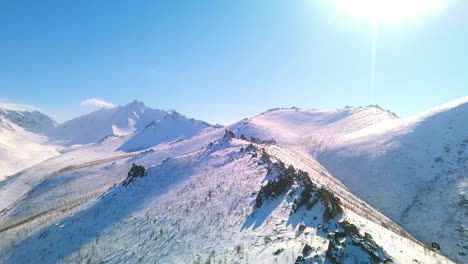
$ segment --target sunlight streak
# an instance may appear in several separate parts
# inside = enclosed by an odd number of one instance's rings
[[[375,104],[375,99],[376,79],[376,69],[377,49],[378,28],[378,24],[379,23],[375,22],[372,27],[372,33],[371,54],[371,66],[370,87],[370,100],[371,104]]]
[[[441,13],[450,1],[444,0],[330,0],[340,12],[362,19],[372,22],[387,23],[399,23],[407,21],[413,21],[421,17],[429,15],[435,15]]]

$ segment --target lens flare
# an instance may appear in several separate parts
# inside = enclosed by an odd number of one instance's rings
[[[355,17],[376,23],[402,23],[400,22],[415,20],[423,16],[439,14],[442,11],[450,0],[329,0],[334,4],[338,11]]]

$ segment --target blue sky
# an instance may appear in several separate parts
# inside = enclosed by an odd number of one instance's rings
[[[80,105],[85,99],[96,98],[118,105],[126,104],[136,98],[153,108],[174,109],[186,115],[216,123],[227,124],[274,107],[337,108],[375,103],[402,116],[407,116],[468,95],[468,2],[458,0],[437,16],[429,16],[410,22],[379,26],[376,54],[375,101],[370,98],[372,23],[338,12],[324,0],[290,1],[261,0],[211,1],[121,1],[117,0],[43,1],[3,0],[0,4],[0,100],[36,106],[60,121],[91,111],[93,107]]]

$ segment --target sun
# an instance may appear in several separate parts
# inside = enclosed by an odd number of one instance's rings
[[[402,23],[403,22],[415,20],[424,16],[437,14],[441,12],[450,0],[327,0],[332,2],[338,11],[373,23],[384,24]]]

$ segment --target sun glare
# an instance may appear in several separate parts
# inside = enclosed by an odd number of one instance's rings
[[[440,13],[449,0],[328,0],[332,1],[338,10],[340,12],[375,23],[399,23],[407,21],[415,20],[423,16]]]

